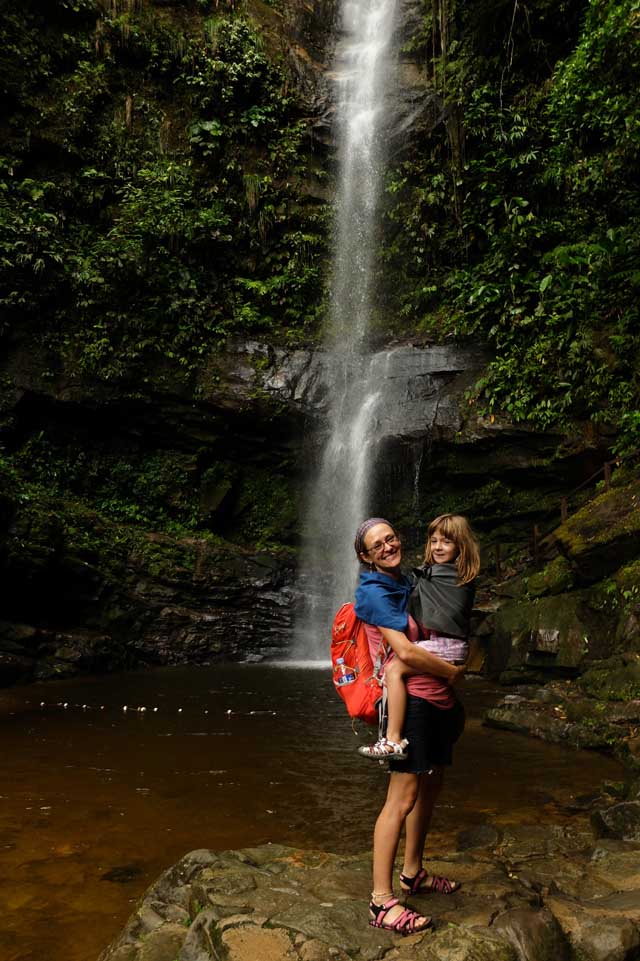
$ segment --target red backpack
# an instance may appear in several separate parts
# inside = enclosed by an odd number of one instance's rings
[[[363,622],[355,613],[354,604],[350,602],[342,605],[336,614],[332,625],[331,658],[334,674],[334,685],[338,694],[343,700],[350,716],[355,719],[360,719],[371,725],[378,724],[378,704],[382,697],[382,686],[381,667],[387,652],[386,645],[382,642],[374,664],[372,663],[368,641]],[[339,686],[335,683],[335,667],[338,658],[343,658],[346,667],[352,669],[356,676],[355,682]]]

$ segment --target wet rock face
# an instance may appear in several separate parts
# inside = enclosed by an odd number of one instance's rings
[[[368,855],[346,857],[273,845],[231,852],[194,851],[162,875],[140,902],[121,935],[103,953],[99,961],[146,961],[149,957],[228,961],[329,961],[368,961],[385,956],[413,961],[635,961],[640,943],[640,879],[637,872],[638,844],[609,840],[596,842],[582,822],[574,828],[535,825],[500,830],[486,824],[481,846],[429,859],[431,870],[462,881],[462,888],[454,894],[407,900],[411,907],[434,917],[434,931],[405,938],[367,926],[367,905],[370,889],[371,860]]]
[[[284,551],[258,552],[251,546],[257,542],[296,546],[301,525],[301,488],[317,461],[335,362],[326,350],[294,349],[244,339],[203,360],[196,383],[188,384],[164,368],[151,373],[148,395],[127,396],[109,383],[84,383],[61,372],[56,380],[44,380],[42,360],[16,348],[5,367],[16,389],[7,394],[3,436],[13,448],[40,435],[61,458],[61,477],[68,450],[74,451],[74,483],[88,517],[75,541],[62,494],[39,511],[0,493],[0,562],[6,585],[0,617],[10,624],[30,627],[38,634],[28,643],[0,630],[0,683],[150,662],[165,663],[270,653],[289,644],[294,602],[294,562]],[[386,390],[376,426],[379,442],[375,500],[381,512],[395,519],[408,545],[421,543],[425,521],[447,503],[494,528],[493,518],[529,518],[546,486],[556,487],[558,473],[585,469],[574,449],[566,462],[556,460],[548,475],[539,465],[556,451],[560,437],[473,414],[464,395],[481,373],[485,357],[476,345],[423,346],[404,342],[379,350],[371,360]],[[585,633],[591,638],[590,656],[598,655],[597,643],[608,636],[596,614],[584,630],[585,605],[569,612],[562,589],[571,572],[558,568],[550,593],[542,578],[539,603],[526,614],[525,623],[493,632],[490,649],[498,671],[533,657],[571,667],[579,662]],[[187,516],[189,526],[227,540],[227,557],[202,538],[167,537],[145,520],[125,532],[93,505],[111,501],[115,488],[98,486],[111,472],[145,470],[151,456],[157,463],[143,479],[155,483],[159,463],[172,479],[156,508],[163,518]],[[563,634],[553,617],[542,613],[555,602],[571,623]],[[131,508],[147,488],[141,494],[124,492]],[[84,469],[76,471],[77,455],[83,458]],[[631,614],[624,630],[633,631]]]
[[[392,346],[365,359],[365,363],[372,362],[385,389],[385,412],[378,427],[381,437],[422,437],[437,430],[449,440],[461,428],[463,417],[459,402],[462,392],[481,371],[485,358],[479,347],[436,346],[428,347],[403,345]],[[239,409],[256,402],[256,396],[261,394],[298,414],[314,418],[322,416],[328,408],[328,396],[333,378],[345,376],[343,366],[326,350],[287,350],[249,341],[239,343],[203,375],[200,386],[202,395],[213,405]],[[347,370],[346,376],[361,376],[362,361],[356,358],[352,370]]]
[[[484,627],[492,636],[488,660],[489,671],[509,683],[547,676],[589,672],[591,688],[600,687],[599,695],[614,700],[632,698],[640,689],[640,671],[628,665],[617,664],[610,658],[640,649],[640,601],[638,548],[640,527],[639,472],[634,466],[615,473],[610,489],[597,493],[582,507],[543,538],[539,546],[540,562],[517,577],[498,586],[503,605]],[[600,663],[601,677],[593,673]]]
[[[599,837],[610,837],[622,840],[640,842],[640,801],[629,801],[614,805],[607,809],[595,811],[592,817],[592,824]]]
[[[179,542],[164,535],[152,535],[153,554],[139,549],[125,551],[108,571],[83,561],[85,567],[90,566],[96,594],[82,601],[79,588],[75,602],[61,605],[49,593],[64,572],[64,597],[74,598],[74,581],[64,560],[60,568],[54,553],[44,567],[28,571],[25,563],[17,572],[10,568],[4,581],[18,605],[25,585],[12,582],[13,573],[29,574],[32,601],[27,610],[35,623],[0,622],[0,684],[68,676],[82,672],[120,669],[142,664],[156,665],[209,662],[217,659],[236,660],[259,659],[286,651],[291,625],[293,562],[285,552],[279,556],[244,551],[229,544],[213,545],[209,540],[193,538]],[[84,619],[95,625],[92,630],[80,625]]]
[[[183,502],[196,501],[200,525],[227,539],[183,538],[148,532],[145,525],[124,529],[96,511],[81,509],[81,524],[67,517],[64,503],[47,502],[40,508],[7,498],[1,520],[6,537],[0,548],[5,591],[0,616],[8,625],[0,633],[0,683],[149,663],[160,664],[261,656],[281,651],[289,644],[293,613],[294,564],[290,553],[243,548],[256,523],[269,525],[269,539],[291,544],[295,539],[297,483],[306,454],[304,437],[325,411],[328,356],[323,350],[288,350],[245,340],[202,365],[197,404],[184,384],[166,382],[147,398],[125,398],[106,385],[41,380],[38,364],[18,353],[13,357],[13,374],[17,386],[10,419],[17,435],[28,437],[43,432],[61,453],[71,444],[89,459],[81,475],[100,479],[115,466],[133,464],[138,450],[176,451],[175,465],[184,465]],[[386,405],[380,431],[395,442],[402,431],[411,442],[423,443],[435,431],[451,439],[460,425],[459,396],[477,366],[477,351],[452,347],[424,349],[407,345],[379,354],[390,375],[390,403]],[[170,484],[166,509],[170,517],[176,489]],[[90,500],[95,493],[89,488],[80,495]],[[22,624],[31,636],[19,636]]]

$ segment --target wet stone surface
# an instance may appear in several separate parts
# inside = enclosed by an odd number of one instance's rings
[[[434,918],[433,930],[404,938],[368,926],[366,907],[370,889],[371,862],[369,854],[348,857],[275,845],[225,852],[194,850],[162,875],[143,897],[120,936],[101,956],[100,961],[334,961],[387,959],[395,961],[636,961],[640,951],[640,843],[607,838],[598,840],[588,828],[526,825],[507,830],[484,826],[473,838],[469,830],[461,834],[457,850],[430,862],[430,870],[461,880],[462,888],[454,895],[431,895],[409,899],[410,906]]]

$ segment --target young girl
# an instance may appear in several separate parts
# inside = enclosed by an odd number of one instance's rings
[[[444,514],[432,521],[428,528],[425,549],[424,565],[414,571],[414,582],[408,610],[419,626],[423,639],[416,643],[428,651],[454,664],[462,664],[467,660],[469,627],[475,592],[474,582],[479,570],[480,560],[478,544],[466,518],[460,515]],[[417,673],[392,656],[385,666],[384,678],[387,691],[388,721],[386,735],[373,745],[359,747],[359,754],[375,759],[391,758],[398,760],[405,758],[409,741],[402,738],[407,699],[405,679]]]

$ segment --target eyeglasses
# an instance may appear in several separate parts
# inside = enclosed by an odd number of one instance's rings
[[[376,555],[380,554],[385,548],[401,541],[397,534],[394,533],[389,535],[382,540],[375,543],[368,548],[366,552]]]

